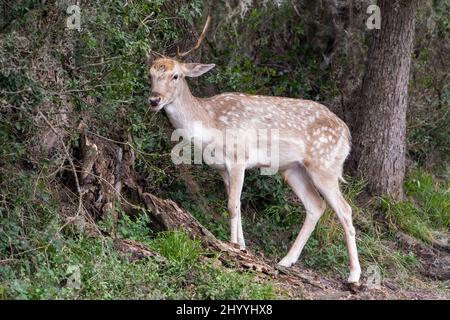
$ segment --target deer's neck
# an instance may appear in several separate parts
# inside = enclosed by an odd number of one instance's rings
[[[172,125],[177,129],[183,129],[190,130],[201,121],[202,126],[209,127],[213,121],[208,113],[207,106],[198,98],[194,97],[190,91],[186,82],[182,84],[180,95],[169,105],[165,107],[166,113]]]

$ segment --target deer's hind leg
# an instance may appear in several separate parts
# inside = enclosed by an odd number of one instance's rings
[[[314,184],[335,212],[344,229],[350,264],[350,274],[347,282],[354,283],[360,282],[359,281],[361,270],[358,258],[355,234],[355,229],[352,222],[352,210],[350,206],[344,198],[340,190],[338,181],[340,176],[340,172],[334,173],[332,170],[328,171],[317,169],[308,168],[308,172]]]
[[[307,213],[302,227],[294,243],[287,254],[278,264],[283,266],[288,267],[297,262],[297,261],[307,241],[315,228],[316,224],[325,211],[326,205],[325,201],[321,197],[315,188],[308,174],[303,166],[297,165],[299,166],[285,170],[282,174],[285,179],[291,187],[294,192],[300,199],[304,205]]]

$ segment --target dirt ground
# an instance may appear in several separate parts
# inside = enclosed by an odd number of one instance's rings
[[[321,288],[306,283],[301,286],[294,286],[279,282],[277,284],[277,288],[281,290],[287,290],[289,298],[296,299],[327,300],[438,300],[446,300],[450,299],[450,290],[449,283],[444,281],[421,279],[411,279],[411,283],[399,283],[394,279],[387,278],[382,280],[379,287],[368,285],[365,283],[366,279],[362,278],[362,284],[357,288],[352,288],[341,278],[323,275],[311,270],[302,270],[302,273],[307,274],[321,285]]]

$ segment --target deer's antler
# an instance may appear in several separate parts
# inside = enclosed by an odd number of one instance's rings
[[[200,47],[201,44],[206,35],[206,32],[209,26],[211,18],[211,16],[212,15],[208,14],[203,30],[197,41],[197,42],[194,47],[189,50],[185,52],[180,52],[178,47],[177,49],[177,54],[179,57],[183,57],[189,54]]]

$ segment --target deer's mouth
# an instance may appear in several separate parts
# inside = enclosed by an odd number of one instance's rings
[[[161,110],[166,104],[164,100],[163,102],[163,97],[160,95],[156,93],[152,93],[152,95],[148,100],[150,110],[155,111],[155,112]]]
[[[156,105],[155,106],[150,104],[150,105],[149,109],[154,112],[157,112],[161,110],[164,106],[164,104],[160,104]]]

